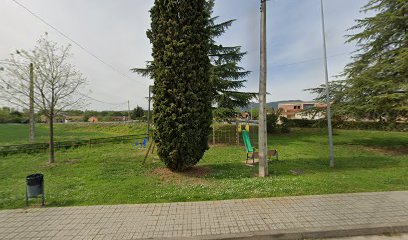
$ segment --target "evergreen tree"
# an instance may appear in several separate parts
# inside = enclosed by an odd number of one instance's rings
[[[346,120],[348,117],[352,116],[351,112],[347,111],[349,99],[346,93],[348,88],[347,82],[343,80],[333,81],[329,82],[329,93],[331,105],[331,109],[332,117],[333,121],[337,121],[338,122]],[[305,90],[317,95],[314,99],[315,101],[326,104],[326,86],[327,85],[323,84],[318,87],[314,88],[306,89]],[[326,107],[312,107],[304,110],[304,112],[311,115],[313,119],[317,116],[321,114],[326,115]]]
[[[361,30],[360,32],[348,36],[347,42],[356,42],[358,49],[351,63],[346,66],[344,76],[346,77],[345,90],[338,98],[342,100],[342,111],[351,113],[353,117],[360,118],[366,118],[384,120],[390,122],[394,122],[400,117],[407,117],[408,109],[408,2],[405,0],[370,0],[368,4],[363,7],[361,11],[376,11],[376,15],[359,20],[350,30]]]
[[[213,100],[217,107],[216,113],[227,116],[232,116],[235,112],[235,108],[247,106],[252,98],[258,95],[254,93],[244,92],[237,91],[245,86],[246,78],[250,72],[239,66],[239,63],[247,53],[241,51],[241,46],[226,47],[217,43],[215,39],[225,33],[235,20],[231,20],[220,23],[216,23],[218,16],[210,19],[211,33],[211,45],[209,55],[212,64],[211,73],[211,80],[213,88]],[[211,15],[214,4],[214,0],[209,0],[209,12]]]
[[[225,33],[235,20],[231,20],[220,23],[216,23],[218,16],[209,19],[210,37],[211,37],[208,55],[211,62],[210,77],[212,88],[212,103],[216,105],[216,109],[213,113],[219,117],[230,117],[234,115],[236,107],[242,107],[247,106],[250,100],[257,96],[257,93],[241,92],[237,91],[244,87],[246,80],[243,78],[247,77],[250,72],[239,66],[239,63],[247,53],[241,51],[241,47],[239,46],[228,47],[218,44],[215,39]],[[145,76],[152,77],[152,71],[153,61],[148,61],[145,69],[136,68],[131,70]],[[207,4],[206,10],[211,16],[214,5],[214,0],[209,0]]]
[[[346,79],[342,81],[335,81],[330,83],[330,90],[333,104],[334,114],[339,116],[357,118],[378,120],[393,123],[399,118],[406,118],[408,113],[408,2],[405,0],[370,0],[362,9],[363,12],[374,11],[377,13],[373,16],[358,20],[356,25],[349,30],[359,32],[348,36],[347,42],[355,42],[358,48],[350,63],[346,67],[343,76]],[[319,95],[318,100],[325,96],[324,85],[319,88],[308,89]]]
[[[131,114],[131,118],[134,119],[136,119],[144,116],[144,111],[142,107],[138,106],[135,108],[134,108]]]
[[[155,0],[154,5],[150,11],[151,15],[151,29],[146,33],[153,46],[152,55],[154,60],[150,65],[151,75],[154,80],[153,97],[154,111],[153,116],[156,127],[155,136],[158,143],[158,155],[170,169],[180,171],[196,164],[202,157],[204,153],[208,148],[208,137],[212,120],[211,107],[210,61],[208,57],[210,36],[208,6],[206,0]]]

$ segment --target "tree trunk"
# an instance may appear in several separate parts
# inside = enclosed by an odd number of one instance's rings
[[[54,128],[53,130],[54,124],[54,118],[53,114],[50,114],[49,121],[49,134],[50,138],[49,145],[50,154],[49,163],[54,163],[55,160],[54,155]]]

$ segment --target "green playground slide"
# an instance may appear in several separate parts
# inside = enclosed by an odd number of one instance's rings
[[[248,132],[246,130],[242,130],[242,135],[246,150],[247,153],[253,153],[254,151],[254,149],[251,143]]]
[[[246,150],[247,157],[247,161],[250,157],[254,163],[255,153],[255,149],[252,145],[250,140],[248,132],[246,130],[242,130],[242,135]],[[269,150],[267,154],[268,158],[270,156],[276,156],[276,160],[280,160],[278,158],[278,152],[275,148],[275,150]],[[249,156],[249,153],[252,153],[252,156]]]

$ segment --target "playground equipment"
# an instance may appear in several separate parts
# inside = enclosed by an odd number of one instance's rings
[[[142,142],[140,142],[136,141],[135,144],[136,148],[143,149],[141,148],[146,148],[147,144],[147,138],[144,138]]]
[[[144,165],[149,155],[149,153],[154,153],[154,150],[156,146],[157,143],[158,145],[158,142],[153,138],[155,137],[151,137],[150,139],[150,143],[146,153],[142,164]],[[154,136],[154,128],[151,132],[151,135]]]
[[[246,130],[242,130],[242,134],[243,140],[245,146],[247,158],[246,156],[246,164],[249,158],[250,153],[251,154],[251,158],[254,164],[255,154],[255,149],[252,145],[250,140],[248,132]]]
[[[243,132],[242,125],[243,124],[238,124],[237,127],[237,131],[238,133],[242,133]],[[245,131],[249,132],[250,128],[250,127],[249,123],[246,123],[245,127]]]
[[[156,141],[152,140],[150,143],[149,147],[147,151],[142,164],[144,165],[149,155],[149,154],[151,150],[152,155],[153,154],[155,146],[156,146]]]
[[[248,131],[249,131],[249,124],[248,126],[248,130],[243,130],[242,131],[242,136],[246,151],[246,156],[247,154],[246,161],[246,165],[248,160],[248,159],[252,159],[252,160],[254,164],[255,158],[255,157],[257,154],[254,147],[253,147],[249,137]],[[272,161],[272,157],[275,156],[277,161],[278,159],[278,151],[275,149],[272,150],[268,150],[267,157],[268,159],[269,157]]]

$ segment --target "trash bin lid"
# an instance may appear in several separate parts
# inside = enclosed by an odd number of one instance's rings
[[[27,185],[31,186],[36,185],[41,185],[43,182],[43,174],[35,173],[37,174],[33,174],[29,175],[26,177]]]

